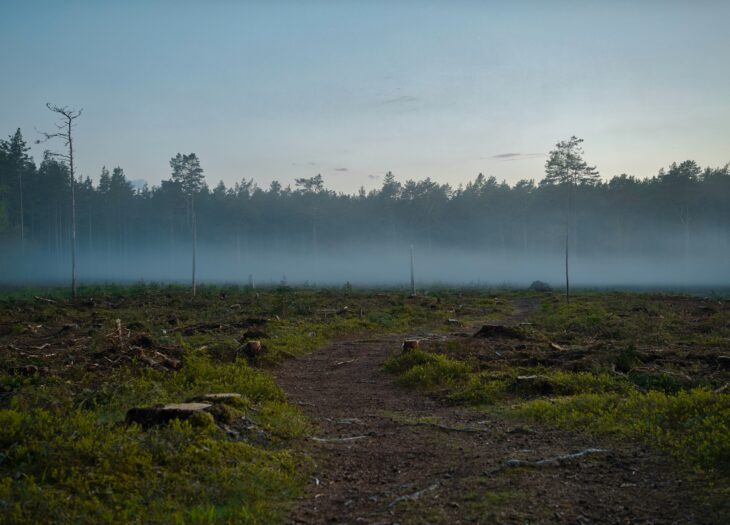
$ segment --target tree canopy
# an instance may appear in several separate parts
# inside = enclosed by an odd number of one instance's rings
[[[478,174],[470,181],[456,187],[427,178],[420,180],[398,180],[397,175],[386,170],[379,188],[348,195],[327,190],[323,175],[298,180],[294,188],[274,181],[264,189],[247,176],[231,186],[217,182],[212,189],[206,183],[198,157],[193,153],[172,157],[170,174],[158,185],[134,189],[122,167],[101,168],[95,182],[88,176],[76,178],[78,243],[83,259],[90,253],[112,264],[123,264],[134,250],[142,249],[163,255],[190,243],[189,197],[194,195],[199,237],[203,242],[234,248],[243,254],[266,250],[288,250],[306,254],[316,250],[349,251],[353,245],[382,242],[407,254],[409,244],[415,244],[418,254],[428,253],[428,247],[463,248],[492,253],[527,253],[537,249],[560,253],[563,247],[565,198],[561,185],[573,179],[576,223],[572,253],[576,255],[603,253],[644,253],[680,256],[703,248],[706,236],[730,244],[730,166],[702,167],[693,161],[675,162],[648,178],[621,174],[606,180],[598,179],[593,169],[582,162],[579,139],[561,142],[547,160],[545,181],[523,180],[510,185],[488,174]],[[66,164],[46,153],[38,165],[29,156],[20,131],[0,143],[0,242],[6,255],[20,238],[20,213],[16,169],[22,169],[25,199],[24,224],[27,246],[46,260],[64,264],[68,251],[70,177]]]

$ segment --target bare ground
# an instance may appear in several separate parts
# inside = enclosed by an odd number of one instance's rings
[[[717,523],[721,521],[696,501],[700,486],[662,455],[636,444],[521,424],[499,414],[446,405],[427,396],[400,387],[381,369],[385,358],[399,351],[403,337],[387,337],[363,340],[343,341],[282,365],[276,373],[279,384],[317,427],[316,437],[303,444],[316,462],[314,478],[290,515],[290,523],[451,523],[653,523]],[[551,466],[504,468],[506,460],[514,459],[535,461],[575,453],[592,447],[609,450]],[[535,304],[523,300],[505,324],[521,322]]]

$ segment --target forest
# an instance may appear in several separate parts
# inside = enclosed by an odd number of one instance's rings
[[[409,245],[414,245],[424,277],[434,281],[522,281],[538,274],[531,265],[536,259],[548,261],[562,253],[566,218],[565,189],[561,181],[536,172],[536,178],[509,184],[493,175],[480,174],[458,188],[429,179],[399,181],[396,174],[385,172],[379,189],[348,194],[328,190],[322,175],[296,179],[293,187],[273,181],[268,188],[259,187],[250,173],[229,188],[222,182],[207,184],[202,160],[192,153],[171,159],[171,174],[164,175],[160,185],[135,187],[122,167],[101,167],[97,182],[87,175],[75,180],[79,274],[85,280],[185,280],[189,274],[191,235],[190,202],[195,201],[201,276],[209,280],[246,282],[253,273],[259,281],[339,281],[399,282],[407,270],[375,272],[371,265],[379,258],[385,267],[406,259]],[[612,261],[612,267],[637,268],[633,263],[621,265],[620,261],[644,261],[643,271],[666,283],[681,269],[684,283],[715,284],[726,282],[730,259],[730,165],[706,168],[691,160],[674,162],[650,176],[619,174],[608,179],[594,176],[576,181],[571,228],[572,255],[578,260]],[[68,278],[71,218],[71,182],[67,164],[47,150],[39,164],[30,156],[27,141],[19,129],[0,142],[0,230],[2,281],[7,284],[23,280],[51,282]],[[190,188],[173,175],[175,158],[193,161],[197,170],[197,182]],[[465,261],[476,258],[455,269],[457,275],[438,272],[443,257]],[[632,278],[623,271],[607,281],[632,283]],[[584,272],[583,281],[601,284],[602,276]],[[322,270],[323,260],[331,263],[329,270]],[[513,271],[526,264],[524,273]]]

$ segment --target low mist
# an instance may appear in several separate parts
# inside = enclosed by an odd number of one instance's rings
[[[348,282],[355,286],[383,285],[388,286],[410,286],[410,249],[408,245],[394,247],[389,243],[349,244],[340,248],[328,248],[316,254],[283,246],[279,248],[266,247],[245,252],[225,244],[199,242],[197,256],[197,274],[199,282],[249,284],[252,278],[255,285],[266,286],[281,284],[341,286]],[[721,287],[730,285],[730,253],[727,238],[708,236],[695,241],[696,249],[688,255],[665,253],[658,255],[643,253],[609,255],[575,253],[570,260],[571,285],[582,286],[637,287],[682,287],[686,286]],[[434,244],[430,246],[414,244],[416,286],[442,285],[503,285],[526,286],[537,279],[562,288],[565,278],[564,255],[558,247],[553,250],[491,250],[487,248],[458,248]],[[144,282],[185,283],[191,281],[191,247],[184,244],[173,249],[132,248],[114,256],[81,249],[77,255],[77,276],[80,283]],[[11,246],[0,258],[3,271],[0,282],[4,285],[41,284],[63,285],[70,280],[70,258],[66,251],[53,255],[37,249],[21,255],[19,246]]]

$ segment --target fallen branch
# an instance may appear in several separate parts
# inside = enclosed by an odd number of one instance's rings
[[[370,436],[364,435],[360,435],[358,436],[353,436],[341,438],[329,438],[311,437],[310,439],[313,441],[323,443],[328,443],[349,442],[367,438]]]
[[[483,432],[486,430],[482,429],[473,427],[455,427],[444,425],[438,423],[424,422],[408,422],[398,421],[391,418],[391,420],[399,424],[407,426],[421,426],[430,427],[445,431],[454,432],[465,432],[472,433],[479,432]]]
[[[388,507],[390,509],[399,503],[406,501],[410,501],[415,500],[419,498],[423,495],[427,493],[431,492],[435,490],[439,487],[439,482],[436,482],[431,485],[421,490],[408,495],[401,496],[397,498],[390,503]]]
[[[636,372],[640,373],[660,375],[666,375],[680,378],[685,380],[689,382],[693,381],[692,377],[684,373],[680,372],[676,372],[668,370],[645,367],[633,367],[629,372],[629,374]]]
[[[354,357],[353,359],[341,361],[336,362],[333,366],[337,367],[340,366],[354,362],[356,360]]]
[[[324,417],[323,419],[331,423],[347,425],[352,424],[356,424],[360,425],[363,424],[362,420],[355,418],[336,418]]]
[[[57,304],[57,301],[51,299],[45,298],[44,297],[34,296],[35,299],[41,301],[51,304]]]
[[[566,463],[592,455],[602,453],[610,453],[611,451],[607,449],[595,448],[589,448],[576,453],[558,456],[550,458],[534,461],[514,459],[510,459],[495,468],[491,473],[494,474],[508,469],[521,467],[530,468],[534,468],[560,466]]]

